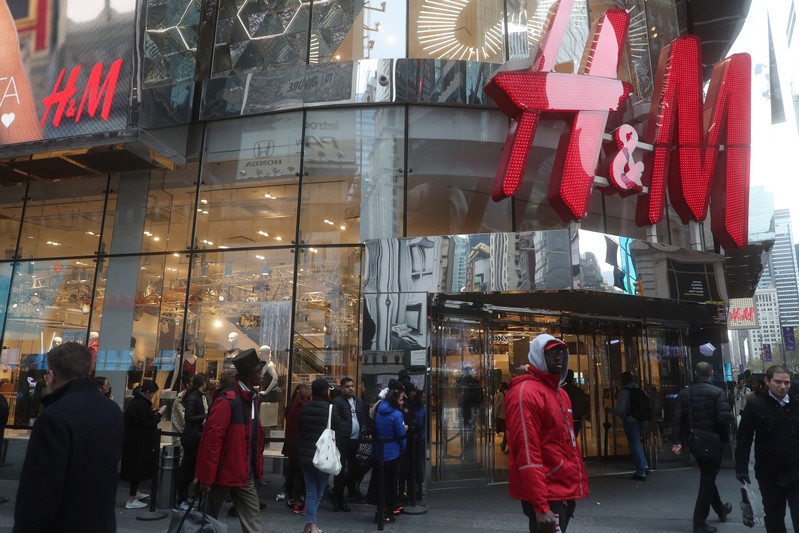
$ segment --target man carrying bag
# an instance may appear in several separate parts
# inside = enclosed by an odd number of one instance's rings
[[[721,451],[723,443],[728,442],[732,417],[730,406],[724,391],[710,382],[713,376],[712,366],[706,362],[700,362],[695,367],[695,381],[679,394],[679,408],[675,409],[672,427],[673,452],[680,455],[684,443],[697,461],[700,471],[700,483],[693,516],[693,533],[714,533],[718,529],[706,523],[711,505],[722,523],[733,509],[731,503],[722,503],[715,482],[721,463]]]

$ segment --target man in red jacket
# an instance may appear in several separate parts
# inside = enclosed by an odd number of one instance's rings
[[[567,394],[560,387],[568,370],[568,347],[564,342],[548,334],[543,334],[536,337],[531,344],[528,355],[527,373],[513,378],[505,399],[505,409],[509,454],[509,489],[511,497],[521,500],[524,513],[529,517],[530,532],[555,532],[558,525],[564,533],[575,508],[575,500],[587,497],[589,492],[586,473],[574,431],[571,403]]]
[[[229,494],[238,513],[243,533],[263,533],[255,480],[260,479],[263,473],[263,457],[264,435],[257,416],[257,395],[254,389],[260,383],[263,366],[267,363],[260,360],[255,349],[248,349],[238,354],[232,361],[236,369],[236,379],[227,387],[217,392],[202,432],[195,473],[202,491],[208,495],[208,514],[216,518],[225,499]]]

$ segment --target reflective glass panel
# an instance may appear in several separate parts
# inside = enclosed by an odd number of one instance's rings
[[[407,191],[407,236],[500,232],[511,231],[511,199],[495,202],[490,197],[496,171],[507,132],[507,122],[501,112],[458,109],[437,109],[430,107],[412,107],[410,111],[408,133],[409,141]]]
[[[212,73],[212,77],[222,77],[232,74],[241,74],[274,65],[301,65],[307,63],[308,51],[308,33],[310,25],[309,14],[312,2],[289,1],[267,2],[256,0],[221,0],[219,4]]]
[[[545,22],[549,12],[557,0],[507,0],[509,59],[523,59],[529,56],[534,49],[541,41]],[[577,0],[574,5],[561,45],[558,51],[556,62],[562,65],[571,65],[574,72],[580,63],[588,34],[589,26],[589,21],[586,2]]]
[[[192,226],[195,214],[196,189],[199,165],[195,162],[180,170],[125,173],[113,176],[108,201],[103,240],[106,244],[103,249],[108,253],[115,254],[179,251],[185,250],[190,246]]]
[[[407,3],[394,0],[383,1],[369,0],[362,2],[354,2],[343,0],[333,1],[314,1],[313,6],[311,33],[310,63],[330,61],[348,61],[361,59],[390,58],[401,58],[406,56]]]
[[[199,202],[197,208],[196,246],[207,250],[246,247],[278,246],[290,243],[296,235],[296,214],[300,161],[301,113],[290,113],[220,122],[207,126],[206,159],[203,167]]]
[[[526,231],[562,228],[570,225],[552,207],[549,200],[550,188],[554,175],[559,177],[564,169],[556,167],[557,151],[561,142],[568,133],[568,127],[563,120],[540,120],[536,131],[535,144],[530,151],[524,178],[514,201],[517,231]],[[588,200],[588,212],[579,222],[582,228],[600,232],[606,231],[603,216],[604,194],[598,187],[593,187]],[[632,202],[634,211],[635,203],[634,199],[627,199]]]
[[[98,253],[98,240],[101,229],[108,179],[103,177],[83,177],[58,181],[34,182],[30,184],[20,247],[20,255],[27,258],[91,255]]]
[[[360,279],[359,274],[361,257],[360,248],[310,248],[301,250],[298,265],[296,308],[294,331],[294,350],[292,362],[292,383],[308,382],[319,376],[334,376],[336,381],[345,376],[356,377],[359,351],[360,291]]]
[[[646,240],[647,236],[647,228],[638,226],[635,222],[636,206],[636,198],[632,197],[622,198],[617,195],[605,196],[605,211],[606,233],[639,239]]]
[[[0,259],[8,260],[13,259],[16,253],[20,222],[21,220],[26,189],[26,185],[11,185],[0,188]]]
[[[502,0],[461,1],[441,0],[410,0],[409,5],[409,57],[418,58],[452,59],[502,63],[504,59],[504,9]]]
[[[305,159],[302,193],[300,237],[306,244],[355,243],[370,239],[395,236],[401,233],[402,193],[403,178],[401,170],[404,159],[404,112],[400,107],[352,110],[320,111],[308,112],[305,133]]]

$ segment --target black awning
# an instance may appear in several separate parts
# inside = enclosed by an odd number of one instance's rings
[[[474,305],[490,305],[498,307],[559,311],[564,313],[589,314],[635,319],[662,320],[688,322],[694,324],[719,324],[719,317],[724,317],[723,307],[715,304],[695,303],[610,293],[582,291],[537,291],[521,293],[457,293],[436,295],[436,302],[442,304],[448,301],[468,302]]]

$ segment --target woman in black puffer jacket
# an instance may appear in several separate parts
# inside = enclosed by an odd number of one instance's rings
[[[305,516],[306,522],[303,533],[319,533],[316,523],[317,510],[329,480],[329,474],[320,471],[314,467],[313,460],[316,450],[316,443],[327,426],[330,406],[329,391],[329,384],[321,378],[314,381],[311,386],[312,392],[312,400],[304,406],[299,416],[297,436],[297,450],[299,462],[305,480],[306,492]]]
[[[184,429],[181,435],[181,444],[183,448],[183,454],[179,477],[177,496],[178,500],[182,504],[188,500],[188,488],[194,477],[195,466],[204,422],[208,413],[208,406],[205,394],[209,381],[208,377],[202,373],[193,375],[190,387],[182,398],[177,401],[182,401],[184,406],[184,418],[185,422]],[[179,508],[185,510],[186,505],[179,505]]]

